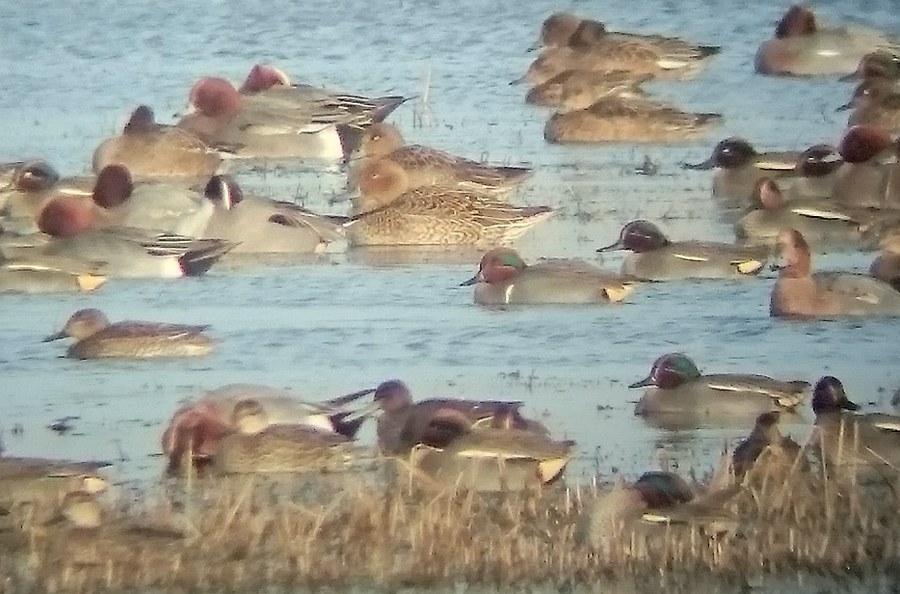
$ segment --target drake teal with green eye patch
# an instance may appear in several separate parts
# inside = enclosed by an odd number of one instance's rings
[[[872,482],[894,484],[900,471],[900,416],[882,413],[856,414],[860,406],[848,398],[842,382],[833,376],[823,376],[816,384],[813,395],[812,407],[816,417],[815,424],[819,433],[821,448],[815,448],[826,457],[828,471],[842,478],[854,477],[862,482]]]
[[[808,395],[810,384],[802,380],[784,381],[761,375],[731,373],[701,374],[695,363],[686,355],[681,353],[671,353],[660,356],[654,363],[649,375],[644,379],[631,384],[629,388],[650,387],[635,406],[635,414],[644,416],[665,415],[681,415],[699,419],[722,416],[755,416],[775,409],[794,410]]]
[[[483,255],[477,274],[460,285],[465,286],[475,285],[474,298],[476,303],[488,305],[519,304],[576,304],[618,302],[624,300],[633,290],[633,280],[614,273],[608,273],[597,267],[579,260],[552,259],[528,265],[515,250],[507,248],[494,248]]]
[[[641,280],[656,281],[708,278],[731,278],[756,275],[762,270],[768,257],[768,249],[760,246],[743,246],[714,242],[689,241],[671,242],[655,224],[645,220],[638,220],[627,223],[620,232],[619,238],[614,244],[596,250],[600,252],[627,250],[634,252],[627,256],[622,266],[621,274]]]
[[[743,203],[749,196],[755,183],[762,177],[768,177],[778,180],[792,176],[800,153],[796,151],[780,152],[768,151],[759,153],[747,140],[737,137],[729,137],[718,142],[707,160],[700,163],[682,163],[683,168],[694,170],[705,170],[716,169],[712,181],[712,196],[730,201]]]

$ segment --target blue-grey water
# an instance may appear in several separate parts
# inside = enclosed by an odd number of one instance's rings
[[[730,135],[745,136],[759,147],[792,148],[838,140],[846,119],[834,111],[852,88],[833,79],[797,80],[757,77],[751,69],[757,43],[768,37],[788,2],[722,0],[621,2],[334,0],[323,2],[212,0],[185,3],[107,0],[84,3],[32,0],[5,5],[0,48],[0,161],[43,156],[66,174],[87,171],[94,146],[120,128],[136,104],[149,103],[163,120],[185,107],[189,86],[201,75],[219,75],[240,82],[255,62],[275,63],[299,80],[369,94],[420,94],[392,116],[408,140],[472,157],[532,165],[537,172],[517,200],[558,208],[557,216],[522,239],[517,246],[525,257],[581,257],[617,269],[621,255],[598,258],[594,249],[612,242],[624,222],[638,217],[656,220],[674,238],[733,239],[710,194],[710,173],[682,171],[678,162],[704,160],[717,140]],[[653,427],[631,414],[639,392],[628,389],[662,352],[685,351],[707,372],[749,372],[814,381],[826,372],[842,378],[852,397],[883,410],[900,383],[895,346],[899,322],[875,319],[841,322],[789,323],[767,315],[772,276],[738,282],[673,283],[641,286],[629,303],[616,307],[549,307],[490,310],[473,305],[471,289],[456,286],[476,272],[477,256],[469,262],[381,265],[336,246],[321,260],[274,267],[218,267],[204,278],[173,281],[111,281],[96,294],[73,296],[1,296],[0,308],[0,429],[6,454],[118,460],[115,471],[125,478],[153,478],[161,471],[159,438],[168,418],[183,400],[229,382],[252,382],[290,389],[303,398],[319,399],[359,389],[393,377],[405,379],[415,394],[520,399],[557,434],[577,440],[582,455],[569,471],[570,481],[639,473],[666,460],[709,469],[724,446],[747,432],[747,427],[712,427],[676,432]],[[726,123],[704,142],[674,145],[570,147],[546,145],[541,134],[549,111],[524,104],[525,88],[506,84],[524,71],[535,55],[526,53],[545,15],[565,9],[604,20],[613,28],[677,35],[724,49],[693,81],[650,84],[657,95],[698,111],[721,111]],[[220,345],[211,357],[187,362],[81,362],[62,358],[64,346],[40,341],[81,307],[101,307],[111,318],[211,324]],[[347,203],[331,201],[343,184],[343,171],[334,166],[292,173],[240,174],[244,186],[320,210],[342,211]],[[900,33],[894,0],[850,0],[815,3],[825,20],[847,19]],[[817,268],[866,269],[872,253],[817,256]],[[788,428],[797,439],[806,437],[811,414],[807,410]],[[72,415],[74,431],[59,436],[45,426]],[[635,168],[647,156],[660,166],[658,176],[637,175]]]

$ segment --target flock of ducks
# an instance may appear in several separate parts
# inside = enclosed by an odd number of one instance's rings
[[[400,96],[366,97],[294,83],[276,67],[256,65],[239,88],[219,77],[202,78],[188,92],[192,110],[173,126],[157,123],[149,106],[137,107],[120,135],[103,142],[93,154],[91,177],[64,177],[43,160],[6,164],[0,179],[0,290],[38,292],[94,290],[108,278],[169,277],[203,274],[221,258],[234,253],[316,253],[332,242],[346,240],[350,246],[471,245],[488,248],[471,280],[475,302],[489,305],[622,302],[644,281],[753,276],[763,270],[774,248],[782,259],[769,304],[772,316],[827,318],[851,315],[900,315],[900,267],[896,140],[900,102],[894,93],[900,74],[895,44],[875,33],[848,28],[821,28],[808,8],[792,6],[755,58],[760,73],[809,76],[842,73],[864,78],[851,101],[854,112],[839,147],[820,145],[795,153],[761,153],[744,139],[725,138],[698,169],[714,169],[713,193],[724,205],[753,208],[735,223],[740,244],[670,240],[652,221],[628,222],[614,243],[597,251],[629,250],[621,271],[614,273],[580,260],[558,259],[527,264],[508,244],[551,215],[549,207],[514,205],[508,197],[532,172],[524,167],[487,165],[424,146],[407,145],[397,129],[383,120],[408,99]],[[521,414],[521,402],[432,399],[416,401],[402,381],[391,381],[324,402],[304,402],[283,391],[255,385],[230,385],[203,395],[175,412],[161,439],[168,472],[175,475],[336,471],[353,464],[356,433],[367,419],[376,415],[379,453],[405,462],[428,484],[490,491],[538,486],[558,479],[574,452],[574,441],[555,439],[542,424]],[[558,107],[545,132],[550,141],[668,140],[688,138],[718,117],[686,114],[648,100],[637,85],[656,76],[685,76],[719,51],[672,38],[609,32],[601,22],[556,13],[544,21],[540,45],[546,49],[523,78],[535,85],[527,100]],[[756,427],[733,454],[733,470],[739,478],[765,450],[782,449],[794,460],[800,448],[777,431],[779,411],[789,414],[808,400],[811,384],[746,374],[702,374],[687,355],[669,352],[655,361],[648,376],[630,386],[647,389],[634,410],[641,416],[736,419]],[[830,467],[856,455],[852,473],[862,468],[881,481],[900,465],[897,417],[859,414],[836,378],[827,375],[812,388],[812,406]],[[318,215],[295,204],[244,194],[234,177],[219,172],[226,160],[346,159],[352,207],[346,215]],[[202,326],[127,321],[111,323],[98,309],[78,310],[48,341],[72,337],[67,354],[75,359],[206,355],[214,345]],[[103,464],[0,457],[0,475],[5,479],[0,506],[22,503],[40,490],[72,522],[87,529],[100,523],[97,495],[104,491]],[[811,271],[811,245],[827,248],[835,241],[859,249],[879,243],[887,251],[874,262],[871,275]],[[694,499],[674,474],[649,473],[627,488],[643,509],[680,506]],[[854,451],[842,441],[853,434],[863,446]]]

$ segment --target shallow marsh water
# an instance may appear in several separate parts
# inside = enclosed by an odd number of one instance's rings
[[[733,239],[710,194],[709,173],[682,171],[678,162],[704,160],[720,137],[740,134],[759,147],[790,148],[837,141],[846,119],[833,108],[844,102],[852,86],[832,79],[797,80],[756,77],[752,72],[753,51],[769,35],[788,2],[745,3],[732,0],[633,3],[379,0],[367,3],[338,0],[323,3],[211,1],[184,4],[101,0],[89,4],[36,1],[7,5],[0,45],[0,161],[43,156],[66,174],[87,171],[94,146],[121,127],[134,105],[147,102],[163,120],[184,107],[189,87],[200,75],[215,74],[239,81],[256,61],[277,64],[297,79],[369,94],[423,94],[428,79],[427,110],[420,99],[400,108],[393,118],[410,142],[434,145],[459,154],[534,166],[537,172],[517,200],[558,208],[557,216],[524,237],[517,246],[525,257],[579,257],[601,262],[594,250],[613,241],[623,223],[637,217],[655,220],[674,238]],[[456,286],[476,272],[477,254],[458,262],[384,265],[338,246],[318,260],[268,267],[219,266],[204,278],[176,281],[112,281],[96,294],[83,296],[3,296],[0,302],[1,425],[4,450],[10,455],[116,459],[116,474],[124,479],[152,479],[160,474],[159,435],[180,401],[229,382],[252,382],[293,389],[299,397],[318,399],[370,386],[393,376],[407,380],[415,394],[521,399],[557,433],[577,440],[582,455],[568,473],[574,482],[621,472],[633,476],[667,461],[709,470],[724,447],[746,433],[748,427],[708,427],[678,431],[654,427],[631,415],[639,392],[627,389],[664,352],[685,351],[707,372],[745,371],[813,381],[827,372],[843,379],[852,398],[885,409],[900,381],[894,345],[900,322],[874,319],[842,322],[787,323],[767,316],[772,274],[746,281],[641,285],[628,304],[616,307],[550,307],[491,310],[474,306],[470,289]],[[723,112],[726,122],[704,142],[678,145],[571,147],[546,145],[541,134],[549,111],[524,104],[524,87],[506,85],[524,71],[535,55],[525,53],[546,14],[564,9],[602,19],[615,28],[676,35],[724,48],[693,81],[649,84],[656,94],[693,110]],[[81,307],[100,307],[112,318],[208,323],[221,343],[212,356],[192,362],[82,362],[63,359],[61,344],[39,342]],[[342,171],[333,167],[239,174],[243,185],[323,211],[341,211]],[[815,3],[824,20],[849,19],[900,33],[893,0]],[[866,269],[871,253],[817,256],[815,267]],[[795,438],[805,439],[812,414],[806,410],[788,427]],[[72,415],[73,432],[57,436],[46,425]],[[658,167],[657,175],[639,175],[636,168],[648,156]],[[618,268],[620,255],[603,257],[604,266]],[[426,113],[431,125],[418,128],[416,115]]]

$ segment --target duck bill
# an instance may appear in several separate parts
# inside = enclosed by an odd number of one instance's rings
[[[841,105],[835,109],[835,112],[840,112],[849,110],[853,107],[853,103],[852,101]]]
[[[616,241],[616,242],[607,246],[597,249],[596,252],[599,253],[622,250],[624,247],[620,241]]]
[[[68,333],[64,330],[60,330],[59,332],[49,335],[42,339],[42,342],[50,342],[62,339],[68,337]]]
[[[715,168],[715,161],[712,156],[704,161],[700,163],[692,163],[682,162],[680,166],[684,169],[693,170],[710,170]]]
[[[521,84],[527,81],[527,72],[526,74],[520,77],[509,82],[509,86],[513,86]]]
[[[859,71],[858,70],[851,73],[842,76],[838,78],[839,81],[844,82],[850,82],[858,80],[861,78]]]
[[[847,398],[845,394],[841,398],[838,404],[841,409],[851,411],[858,411],[861,407]]]
[[[459,284],[460,287],[471,286],[481,282],[482,278],[481,279],[481,274],[480,272],[471,278]]]
[[[538,39],[539,40],[535,41],[532,45],[527,48],[526,52],[528,53],[533,52],[539,50],[543,48],[543,44],[542,40]]]
[[[365,396],[372,394],[376,391],[376,388],[368,388],[328,400],[325,404],[336,409],[342,408],[356,401]]]
[[[628,387],[633,389],[634,388],[647,387],[655,385],[652,375],[633,383],[628,386]]]

